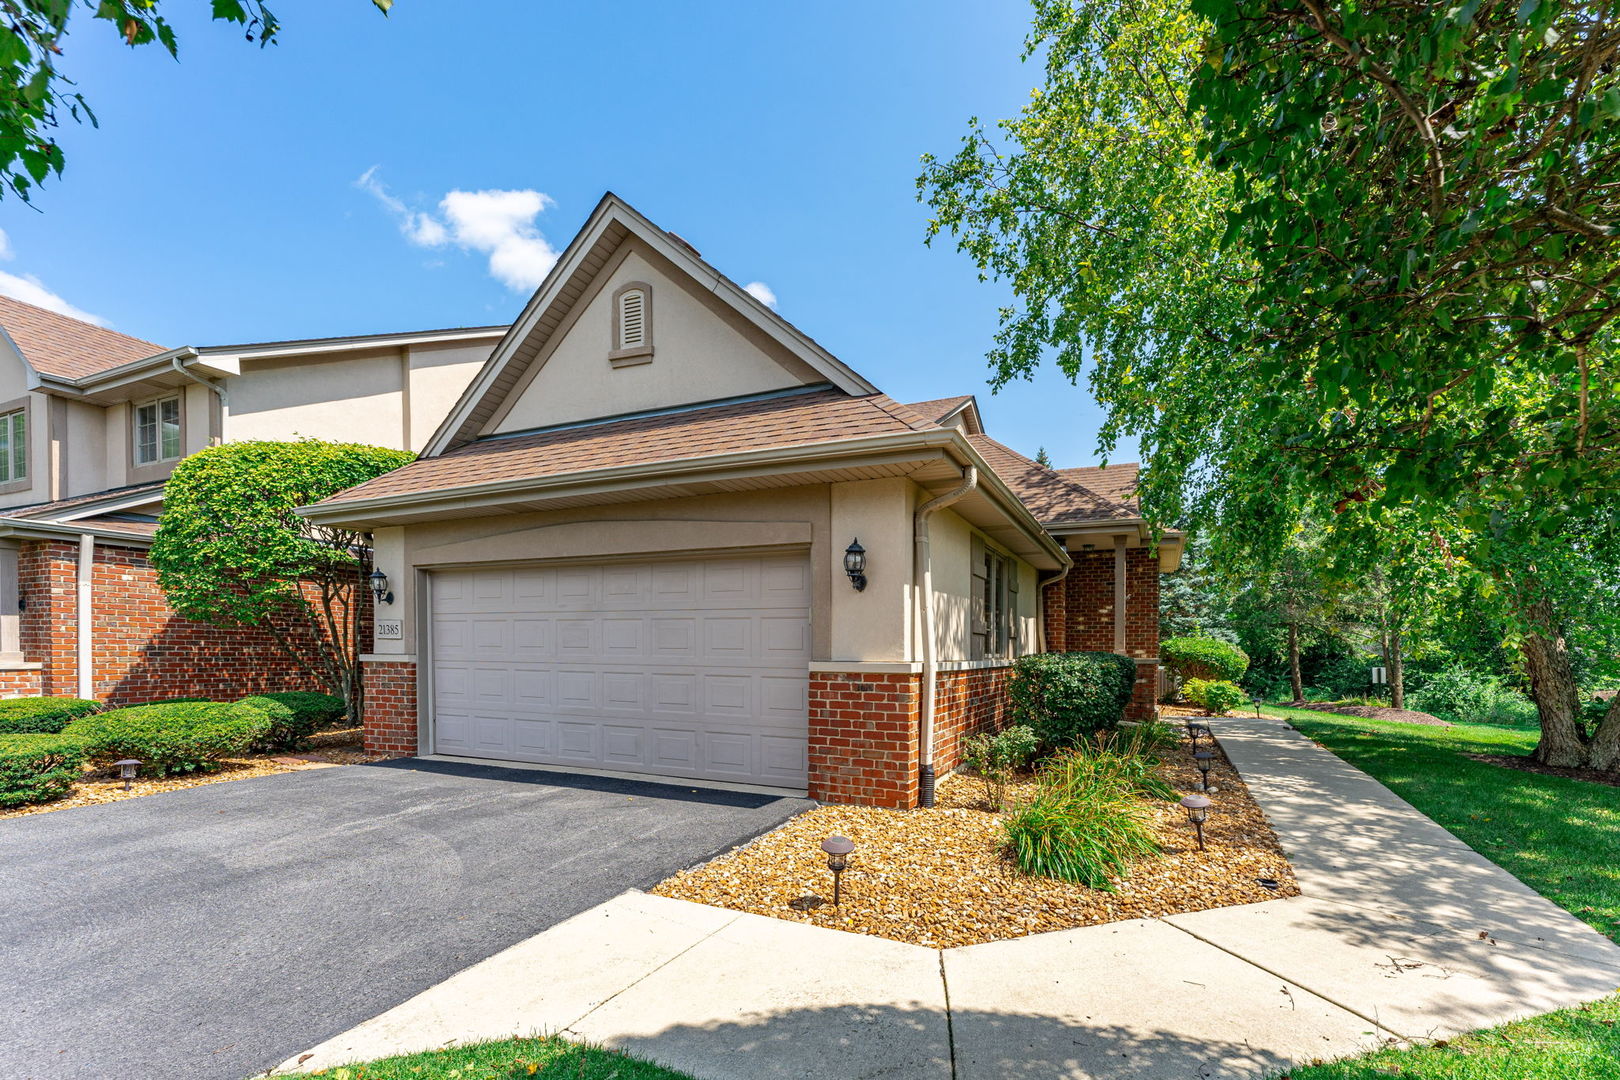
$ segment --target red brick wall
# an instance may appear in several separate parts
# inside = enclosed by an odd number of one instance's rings
[[[409,661],[369,662],[362,663],[364,745],[368,752],[389,754],[402,757],[418,753],[418,732],[416,663]]]
[[[910,673],[876,673],[811,672],[809,690],[809,796],[820,801],[906,808],[917,804],[917,787],[920,678]]]
[[[97,544],[94,557],[92,606],[94,696],[111,704],[127,704],[180,695],[230,699],[267,691],[321,688],[262,632],[223,629],[181,618],[167,605],[144,550]],[[60,541],[24,542],[19,558],[19,580],[27,605],[19,620],[23,657],[45,665],[37,677],[41,693],[71,696],[77,695],[77,545]]]
[[[10,670],[0,672],[0,698],[9,698],[27,696],[37,696],[41,694],[41,672],[37,670]]]
[[[1115,552],[1110,549],[1072,552],[1075,565],[1064,581],[1048,587],[1043,598],[1043,617],[1050,651],[1115,651]],[[1126,550],[1125,654],[1137,659],[1158,660],[1159,573],[1157,556],[1146,547]],[[1154,715],[1157,663],[1138,664],[1138,677],[1133,699],[1126,713],[1128,719],[1144,719]]]
[[[996,731],[1006,726],[1011,716],[1007,692],[1010,667],[939,672],[936,679],[935,764],[936,775],[941,777],[961,763],[961,739],[983,731]]]

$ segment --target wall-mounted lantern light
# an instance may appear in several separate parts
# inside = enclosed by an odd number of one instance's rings
[[[123,790],[130,791],[132,783],[142,762],[135,759],[124,759],[115,763],[120,771],[120,777],[123,781]]]
[[[371,589],[378,603],[385,604],[392,604],[395,598],[389,587],[388,576],[379,568],[373,570],[369,576]]]
[[[1212,804],[1210,799],[1202,795],[1195,794],[1184,797],[1179,804],[1185,809],[1189,819],[1197,831],[1197,838],[1199,851],[1205,850],[1203,826],[1207,818],[1209,808]]]
[[[846,869],[848,857],[854,850],[854,843],[846,837],[836,835],[827,838],[821,845],[822,850],[828,855],[827,863],[834,876],[834,891],[833,904],[839,906],[841,899],[841,873]]]
[[[19,613],[27,610],[26,591],[19,586],[17,593],[17,609]]]
[[[866,554],[857,537],[846,550],[844,556],[844,569],[856,591],[864,591],[867,585],[866,570]]]

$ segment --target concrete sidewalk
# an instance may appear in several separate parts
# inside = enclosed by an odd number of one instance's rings
[[[310,1069],[487,1038],[552,1031],[604,1043],[706,1078],[1115,1078],[1260,1077],[1302,1062],[1354,1053],[1386,1040],[1434,1038],[1595,998],[1620,988],[1620,949],[1480,856],[1377,783],[1277,721],[1231,718],[1217,722],[1222,745],[1273,823],[1305,892],[1301,897],[1156,919],[1123,922],[941,951],[629,892],[485,961],[281,1067]]]

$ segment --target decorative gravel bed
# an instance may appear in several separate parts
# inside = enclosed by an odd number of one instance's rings
[[[1205,827],[1207,850],[1200,852],[1184,811],[1174,803],[1150,802],[1152,819],[1163,853],[1137,861],[1113,893],[1021,873],[1003,857],[999,816],[988,811],[982,782],[954,774],[940,782],[936,808],[899,811],[867,807],[825,806],[807,811],[742,847],[668,879],[651,890],[654,894],[934,947],[954,947],[1074,927],[1261,901],[1298,894],[1298,886],[1272,831],[1235,771],[1221,754],[1211,774],[1214,804]],[[843,876],[842,907],[831,905],[832,881],[819,844],[833,833],[850,837],[857,847]],[[1198,778],[1185,737],[1160,770],[1181,793],[1197,790]],[[1028,798],[1035,786],[1027,778],[1009,790],[1009,805]],[[1275,889],[1259,884],[1262,877],[1276,882]]]
[[[381,760],[387,755],[367,754],[361,744],[361,728],[324,731],[310,738],[311,748],[306,751],[224,759],[216,771],[158,778],[139,777],[134,780],[129,791],[125,791],[115,769],[89,770],[77,781],[71,794],[55,801],[0,810],[0,820],[80,806],[92,805],[210,784],[307,769]]]

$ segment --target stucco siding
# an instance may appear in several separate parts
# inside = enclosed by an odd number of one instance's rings
[[[394,447],[403,446],[402,386],[404,369],[398,348],[356,355],[301,357],[289,359],[244,360],[242,374],[229,380],[230,403],[223,432],[227,441],[268,439],[283,440],[302,436]]]
[[[752,339],[735,315],[728,319],[700,295],[692,282],[665,271],[660,259],[632,244],[620,264],[537,359],[527,385],[497,413],[488,430],[508,432],[787,388],[819,380],[807,367],[783,356],[772,355],[760,341]],[[613,296],[621,285],[640,281],[651,287],[651,358],[646,362],[613,365]]]
[[[412,346],[408,352],[409,377],[408,414],[409,425],[407,449],[420,452],[490,355],[493,341],[470,344],[457,343],[433,346]]]

